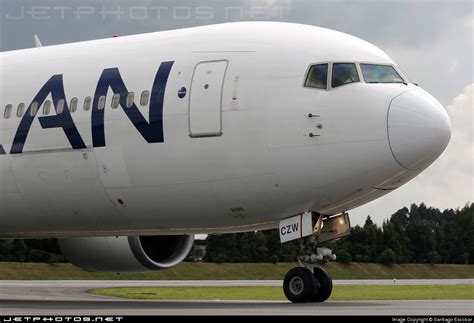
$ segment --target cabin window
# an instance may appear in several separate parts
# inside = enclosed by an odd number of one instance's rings
[[[78,104],[78,99],[76,98],[72,98],[70,103],[70,107],[69,108],[71,113],[72,113],[76,112]]]
[[[43,106],[43,115],[49,115],[51,107],[51,102],[52,101],[49,100],[45,101],[45,102]]]
[[[112,109],[117,109],[119,107],[120,103],[120,94],[115,94],[114,96],[113,94],[111,105]]]
[[[34,117],[37,113],[38,109],[38,102],[34,101],[31,105],[30,110],[30,116]]]
[[[25,104],[24,103],[20,103],[18,106],[17,111],[17,117],[21,118],[22,117],[23,117],[24,112],[25,108]]]
[[[128,93],[126,102],[126,106],[127,108],[131,108],[134,105],[135,95],[133,92],[129,92],[131,93]]]
[[[366,83],[404,83],[404,81],[401,77],[397,72],[393,66],[387,65],[365,64],[360,64],[361,69],[364,79]]]
[[[307,78],[305,82],[305,87],[317,88],[322,89],[327,89],[328,66],[328,64],[320,64],[312,66],[311,67],[308,73]]]
[[[103,110],[105,108],[106,100],[106,96],[100,96],[98,102],[98,108],[99,110]]]
[[[140,101],[140,105],[143,106],[143,107],[148,105],[150,96],[150,92],[147,90],[145,91],[143,91],[141,97]]]
[[[12,106],[13,105],[10,104],[6,105],[4,112],[4,117],[5,119],[9,119],[11,117],[12,111]]]
[[[91,107],[92,100],[93,99],[89,96],[84,99],[84,108],[83,106],[84,111],[89,111]]]
[[[57,114],[59,114],[63,113],[65,105],[65,101],[66,100],[62,99],[58,101],[56,109]]]
[[[333,63],[332,80],[332,87],[334,88],[343,85],[360,81],[356,66],[354,63]]]

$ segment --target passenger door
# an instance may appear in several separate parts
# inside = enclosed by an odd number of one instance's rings
[[[221,136],[223,134],[222,123],[222,94],[226,70],[228,65],[228,61],[221,60],[219,61],[200,62],[196,67],[193,76],[191,88],[189,111],[189,131],[192,138]]]

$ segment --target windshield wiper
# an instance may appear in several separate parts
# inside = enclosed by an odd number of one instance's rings
[[[398,83],[402,84],[406,84],[405,82],[401,81],[389,81],[385,82],[384,80],[384,82],[380,81],[366,81],[366,83],[371,84],[378,83],[389,84]]]

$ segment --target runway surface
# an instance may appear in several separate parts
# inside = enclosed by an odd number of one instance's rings
[[[110,315],[114,316],[129,315],[309,315],[474,315],[474,301],[463,300],[457,301],[370,301],[330,302],[314,304],[293,304],[286,302],[236,301],[144,301],[126,300],[89,294],[89,290],[95,288],[148,286],[281,286],[281,281],[0,281],[0,314],[5,315]],[[474,280],[397,280],[395,284],[474,284]],[[350,284],[354,285],[373,284],[394,284],[393,280],[375,281],[340,281],[334,280],[335,285]]]

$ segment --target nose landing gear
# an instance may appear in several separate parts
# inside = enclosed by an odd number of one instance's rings
[[[333,286],[331,277],[327,271],[317,264],[337,259],[330,249],[326,248],[317,247],[317,244],[341,238],[350,234],[350,223],[349,216],[346,212],[333,215],[325,215],[315,212],[307,212],[301,215],[296,216],[280,221],[280,239],[282,243],[293,240],[299,239],[300,243],[300,256],[298,256],[298,260],[300,267],[294,268],[287,273],[284,279],[283,286],[285,295],[290,301],[295,303],[310,302],[325,302],[331,295]]]
[[[283,286],[284,293],[288,300],[294,303],[317,302],[324,302],[329,298],[332,292],[332,278],[326,270],[315,265],[326,260],[335,260],[335,256],[330,249],[324,248],[316,248],[316,254],[309,254],[298,257],[298,261],[301,266],[291,269],[286,275],[284,279]],[[314,246],[314,242],[310,237],[301,242],[302,251],[307,251],[309,246]]]

